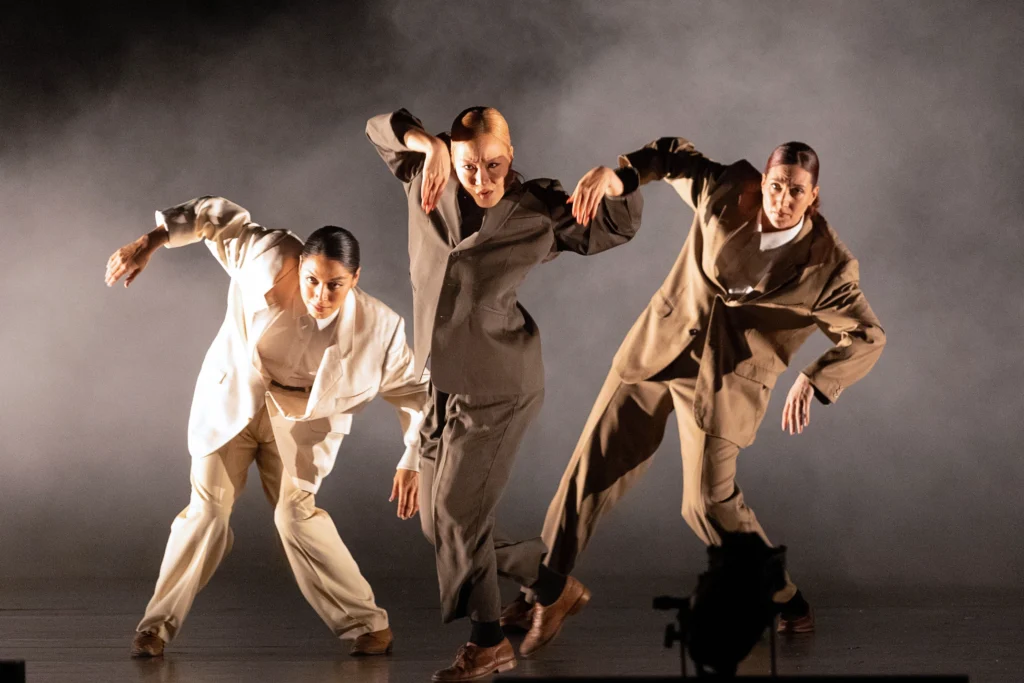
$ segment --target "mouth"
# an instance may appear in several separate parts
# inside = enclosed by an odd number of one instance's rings
[[[482,190],[477,192],[478,197],[482,199],[486,199],[487,198],[493,194],[493,190]]]

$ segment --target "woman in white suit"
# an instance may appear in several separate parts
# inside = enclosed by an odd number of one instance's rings
[[[383,303],[356,288],[360,274],[358,241],[346,230],[331,226],[315,231],[305,243],[289,231],[268,229],[252,222],[248,211],[224,198],[206,196],[157,213],[157,228],[114,253],[107,263],[106,282],[110,287],[124,275],[126,287],[134,281],[159,246],[177,247],[203,241],[231,277],[226,317],[202,364],[194,395],[188,430],[192,491],[188,506],[174,519],[156,587],[133,641],[132,656],[158,656],[180,628],[197,592],[206,584],[232,545],[229,514],[245,483],[248,466],[255,462],[290,564],[302,593],[339,639],[354,639],[352,655],[390,653],[393,641],[386,612],[375,604],[373,593],[326,512],[315,507],[314,496],[323,478],[331,471],[338,448],[350,427],[352,415],[378,394],[397,408],[406,447],[391,488],[401,519],[411,518],[418,510],[418,432],[428,395],[429,376],[414,371],[415,362],[406,342],[403,319]]]

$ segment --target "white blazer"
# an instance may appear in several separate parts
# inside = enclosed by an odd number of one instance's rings
[[[206,355],[197,380],[189,421],[188,446],[192,458],[210,455],[239,433],[265,404],[270,414],[275,437],[287,470],[301,489],[316,493],[323,478],[331,471],[342,437],[349,433],[352,415],[379,394],[396,408],[404,435],[405,451],[397,467],[419,471],[419,430],[428,397],[429,373],[416,374],[414,357],[406,342],[404,319],[380,301],[353,287],[339,312],[337,340],[326,350],[307,401],[296,410],[277,401],[266,389],[256,345],[276,304],[297,295],[299,258],[304,242],[289,231],[268,229],[252,222],[248,211],[224,198],[205,196],[156,213],[156,223],[169,231],[167,247],[174,248],[203,241],[231,277],[225,319]]]

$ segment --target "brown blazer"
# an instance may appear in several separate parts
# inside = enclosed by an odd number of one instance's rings
[[[787,368],[793,355],[817,326],[834,342],[834,347],[804,369],[822,403],[835,402],[843,390],[866,375],[878,359],[885,344],[884,333],[859,286],[858,263],[821,215],[807,221],[797,238],[783,247],[779,259],[753,292],[737,301],[729,299],[720,278],[726,257],[742,252],[734,247],[755,236],[762,196],[760,191],[761,173],[745,160],[727,166],[705,158],[684,138],[663,138],[620,158],[620,165],[634,167],[642,184],[656,180],[666,180],[695,212],[693,224],[674,267],[621,344],[612,367],[627,382],[646,380],[665,368],[691,344],[703,344],[693,412],[702,430],[745,447],[752,443],[779,374]]]
[[[447,393],[510,395],[540,390],[545,382],[538,326],[517,299],[517,288],[532,268],[566,250],[589,256],[627,242],[639,227],[642,205],[639,191],[603,200],[595,218],[587,227],[576,222],[566,201],[568,196],[557,180],[539,179],[512,183],[496,207],[487,209],[479,231],[461,241],[461,221],[457,197],[459,183],[453,174],[436,208],[429,215],[422,212],[420,174],[425,156],[405,146],[404,135],[412,128],[424,129],[420,121],[404,109],[369,119],[365,132],[394,175],[402,181],[408,196],[410,268],[414,308],[414,353],[419,371],[431,355],[431,379],[438,388]]]

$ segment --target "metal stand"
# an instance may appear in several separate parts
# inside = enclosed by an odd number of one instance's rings
[[[687,667],[686,641],[689,618],[689,603],[688,599],[669,596],[659,596],[654,599],[653,604],[654,609],[666,611],[674,609],[678,610],[676,624],[670,623],[666,625],[664,636],[664,648],[671,649],[678,641],[681,660],[681,676],[684,680],[688,678]]]

